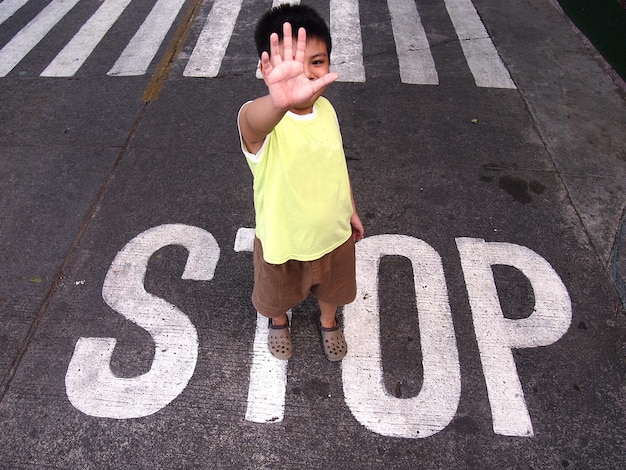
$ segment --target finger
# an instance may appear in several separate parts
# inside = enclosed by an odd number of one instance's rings
[[[311,82],[313,89],[314,93],[329,85],[338,79],[338,73],[331,72]]]
[[[293,60],[294,57],[293,52],[293,47],[292,43],[293,41],[291,24],[287,22],[283,23],[283,60]]]
[[[268,62],[271,59],[273,63],[278,63],[282,62],[282,57],[281,59],[280,52],[279,37],[277,33],[272,33],[270,36],[270,54],[268,58]]]
[[[268,53],[269,52],[264,51],[261,56],[260,63],[261,61],[261,71],[263,76],[266,76],[270,74],[273,68],[270,61],[270,57]]]
[[[305,28],[301,27],[298,31],[297,42],[296,49],[295,60],[300,62],[304,62],[305,55],[306,41],[306,32]]]

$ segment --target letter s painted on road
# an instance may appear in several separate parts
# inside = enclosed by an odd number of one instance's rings
[[[155,354],[150,370],[142,375],[130,378],[117,377],[111,372],[110,361],[116,342],[114,338],[79,338],[65,378],[67,396],[74,407],[91,416],[123,419],[143,417],[154,413],[166,406],[184,390],[195,369],[198,351],[198,340],[196,328],[184,313],[164,300],[147,292],[144,287],[144,279],[149,259],[160,248],[170,245],[182,245],[190,252],[181,279],[200,280],[212,280],[220,254],[220,249],[214,237],[208,232],[196,227],[178,224],[155,226],[130,241],[116,256],[105,278],[102,293],[103,298],[110,307],[150,333],[155,345]]]

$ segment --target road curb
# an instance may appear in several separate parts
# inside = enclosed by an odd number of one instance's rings
[[[626,258],[623,253],[626,253],[626,209],[625,207],[621,217],[618,229],[612,249],[609,264],[609,269],[610,275],[622,303],[623,311],[626,311],[626,281],[625,277],[626,271]]]

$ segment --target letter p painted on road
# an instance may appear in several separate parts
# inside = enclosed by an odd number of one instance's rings
[[[547,261],[532,250],[518,245],[501,242],[486,242],[482,239],[466,238],[457,238],[456,243],[460,255],[467,291],[492,414],[494,433],[510,436],[533,436],[533,429],[512,352],[513,348],[529,348],[553,344],[565,334],[571,323],[572,312],[570,299],[566,288],[558,275]],[[492,265],[506,265],[516,268],[526,276],[532,287],[535,299],[532,315],[522,319],[506,319],[502,311],[492,269]]]

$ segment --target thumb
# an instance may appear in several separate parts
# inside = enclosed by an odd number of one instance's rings
[[[318,90],[329,85],[338,79],[338,74],[333,72],[331,72],[317,79],[312,82],[314,87],[315,91],[320,91]]]

